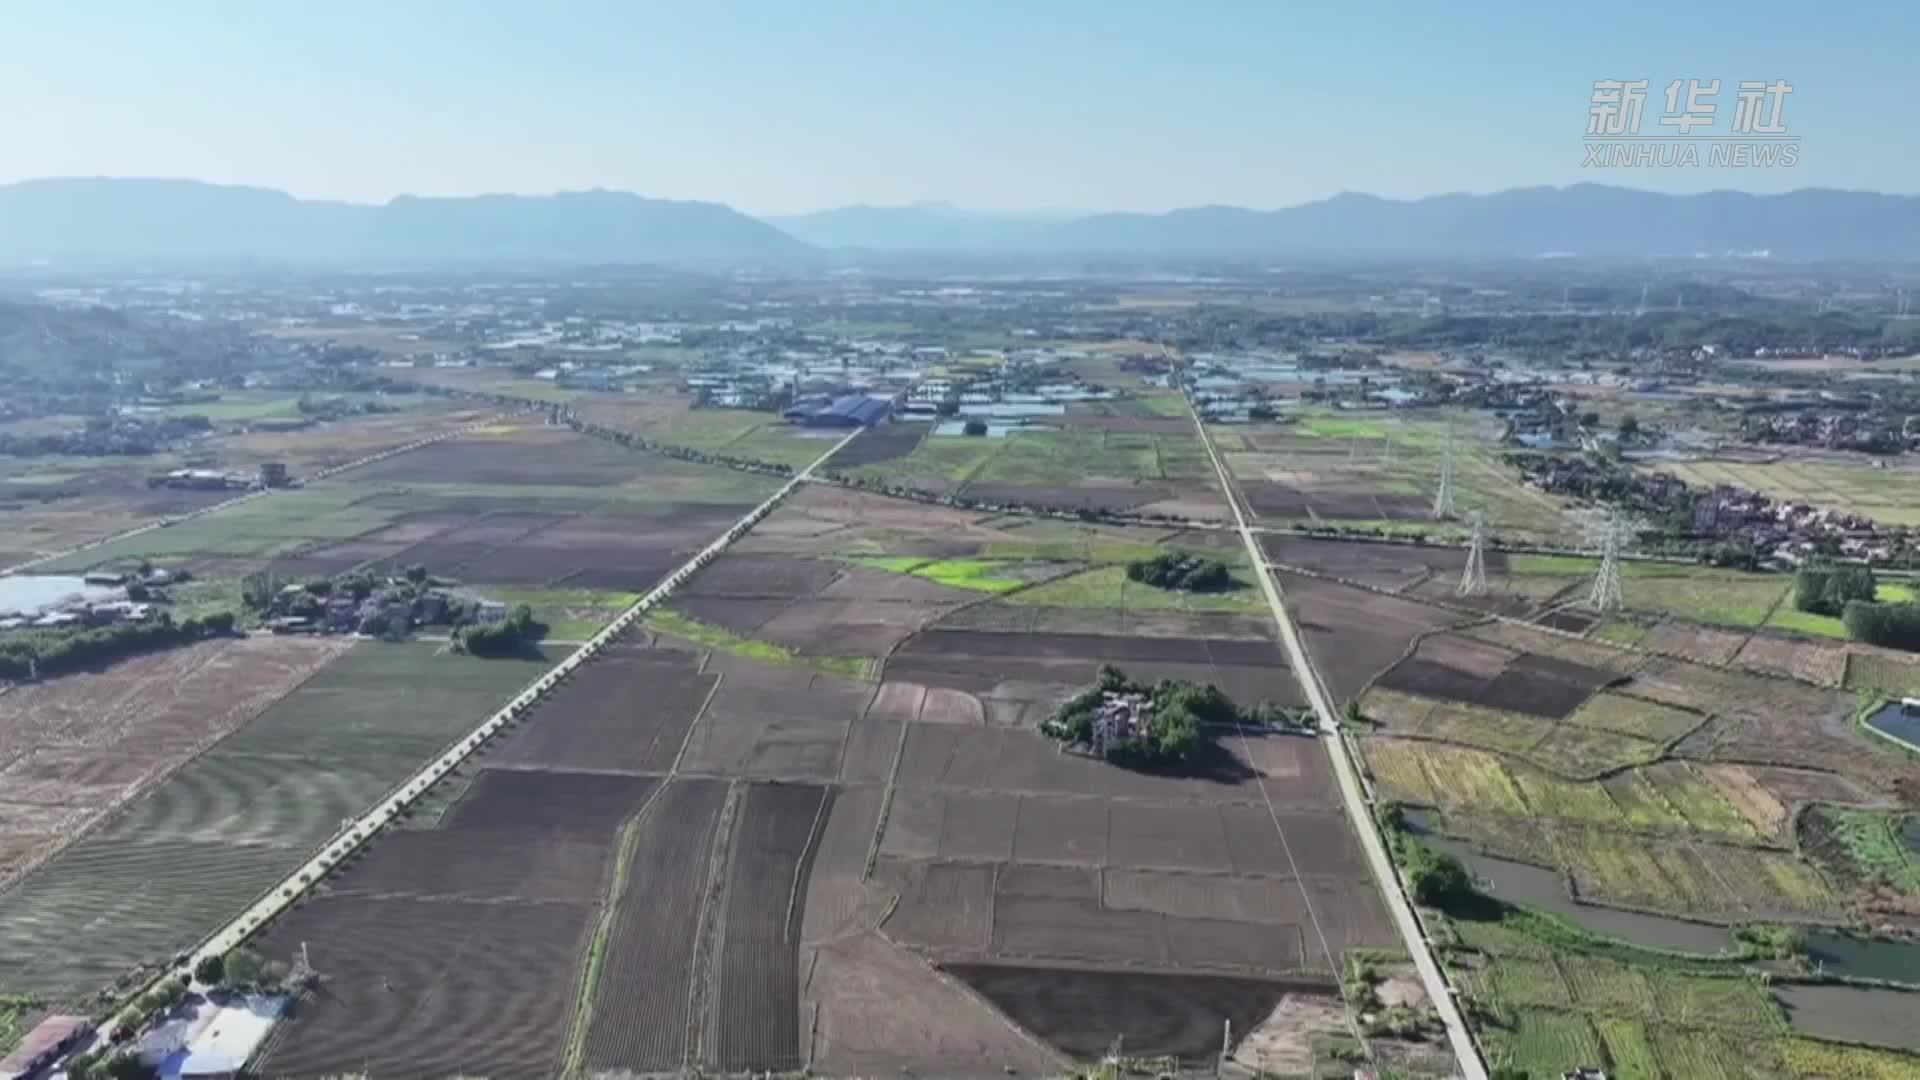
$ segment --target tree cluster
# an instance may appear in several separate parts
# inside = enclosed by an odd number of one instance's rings
[[[1842,613],[1843,623],[1851,639],[1875,645],[1911,651],[1920,651],[1920,603],[1878,603],[1854,600],[1846,604]]]
[[[1830,616],[1840,616],[1850,603],[1857,601],[1872,604],[1877,592],[1877,584],[1871,570],[1863,566],[1826,565],[1805,566],[1795,574],[1794,605],[1800,611]]]
[[[1094,726],[1107,694],[1140,695],[1146,699],[1148,715],[1144,730],[1136,737],[1117,740],[1104,747],[1108,759],[1135,766],[1165,765],[1193,760],[1208,743],[1207,729],[1224,725],[1287,722],[1284,708],[1265,702],[1244,710],[1215,685],[1167,679],[1153,684],[1133,681],[1117,668],[1103,665],[1096,685],[1070,700],[1042,725],[1042,733],[1071,745],[1087,746],[1094,741]]]
[[[466,625],[454,638],[456,647],[474,656],[495,657],[525,655],[544,637],[548,629],[546,624],[534,619],[530,608],[523,604],[513,608],[505,619],[498,623]]]
[[[40,630],[0,638],[0,678],[19,680],[50,676],[73,670],[104,664],[121,658],[234,633],[235,617],[231,612],[217,612],[201,617],[174,622],[165,612],[152,621],[116,624],[104,627],[76,630]]]
[[[1226,565],[1222,562],[1180,552],[1165,552],[1151,558],[1130,562],[1125,569],[1129,580],[1163,589],[1193,592],[1215,592],[1230,589],[1234,583]]]

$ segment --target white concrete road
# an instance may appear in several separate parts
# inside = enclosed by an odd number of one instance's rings
[[[1362,787],[1358,770],[1339,727],[1339,715],[1307,652],[1243,507],[1239,493],[1199,414],[1188,397],[1188,409],[1230,505],[1236,525],[1272,615],[1280,631],[1288,659],[1316,715],[1335,770],[1346,811],[1353,822],[1374,875],[1428,994],[1446,1029],[1461,1075],[1470,1080],[1487,1080],[1488,1073],[1385,846],[1373,821]]]
[[[207,937],[187,958],[189,969],[208,955],[223,955],[238,946],[325,877],[326,872],[393,821],[399,813],[526,710],[570,672],[589,659],[708,562],[721,553],[810,478],[814,470],[859,433],[857,428],[790,480],[573,653],[526,688],[518,696],[401,783],[363,814],[344,823],[341,830],[318,852],[233,919]]]

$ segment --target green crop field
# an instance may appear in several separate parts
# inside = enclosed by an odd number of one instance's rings
[[[907,556],[853,556],[846,560],[860,566],[921,577],[951,587],[990,593],[1003,593],[1021,588],[1024,582],[1017,577],[1001,576],[1013,563],[1009,560],[971,559],[930,559]]]
[[[1640,612],[1670,614],[1705,623],[1743,627],[1761,626],[1774,614],[1791,587],[1790,579],[1780,575],[1745,573],[1695,565],[1638,561],[1623,564],[1622,590],[1628,608]],[[1571,580],[1592,577],[1598,564],[1584,557],[1522,554],[1509,558],[1509,574],[1516,577],[1547,577]],[[1617,631],[1632,639],[1622,643],[1635,643],[1641,635]]]
[[[774,664],[810,667],[821,672],[859,679],[873,679],[874,661],[866,657],[827,657],[803,656],[782,645],[741,636],[670,609],[656,607],[646,614],[641,621],[655,631],[735,655]]]
[[[1843,872],[1857,879],[1881,883],[1910,895],[1920,895],[1920,853],[1908,848],[1900,833],[1907,820],[1884,812],[1835,806],[1815,807],[1805,825],[1810,831],[1827,834],[1837,846],[1836,856],[1842,863]]]

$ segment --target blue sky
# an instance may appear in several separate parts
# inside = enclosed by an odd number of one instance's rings
[[[0,5],[0,182],[54,175],[180,176],[281,188],[302,196],[381,201],[397,193],[543,192],[596,186],[726,202],[756,214],[937,199],[982,208],[1160,209],[1209,203],[1280,207],[1352,189],[1396,197],[1590,181],[1681,191],[1829,186],[1919,192],[1920,145],[1909,120],[1920,72],[1911,59],[1920,3],[1507,3],[1061,0],[709,0],[689,3],[293,0],[11,0]],[[1720,115],[1730,115],[1735,81],[1784,79],[1794,85],[1784,119],[1803,144],[1794,169],[1583,169],[1582,139],[1594,79],[1649,78],[1646,130],[1654,130],[1667,80],[1721,77]]]

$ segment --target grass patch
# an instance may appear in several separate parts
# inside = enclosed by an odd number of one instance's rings
[[[861,566],[896,573],[921,577],[949,587],[988,593],[1004,593],[1019,589],[1026,583],[1018,579],[997,575],[1013,561],[984,559],[933,559],[887,556],[854,556],[845,560]]]
[[[644,616],[643,621],[653,630],[734,655],[780,665],[811,667],[824,673],[863,680],[872,680],[874,663],[867,657],[812,657],[799,655],[787,647],[773,643],[742,637],[722,628],[705,623],[669,609],[656,607]]]
[[[1128,580],[1125,565],[1108,565],[1093,568],[1024,589],[1007,597],[1007,602],[1024,606],[1072,607],[1090,609],[1180,611],[1198,613],[1228,613],[1261,614],[1266,610],[1258,589],[1236,578],[1236,588],[1214,593],[1192,593],[1162,589]],[[1165,549],[1154,548],[1155,553],[1164,553]]]
[[[1869,810],[1821,805],[1814,812],[1839,846],[1854,871],[1862,878],[1883,882],[1908,894],[1920,894],[1920,858],[1908,851],[1899,833],[1901,821],[1884,813]]]
[[[1637,645],[1645,639],[1652,630],[1649,626],[1628,620],[1611,618],[1604,621],[1591,633],[1592,637],[1614,644],[1631,647]]]
[[[582,589],[498,588],[481,586],[476,590],[479,594],[512,605],[526,604],[532,611],[535,617],[548,625],[548,637],[558,640],[584,640],[592,636],[640,599],[641,594],[615,591],[599,591]]]

